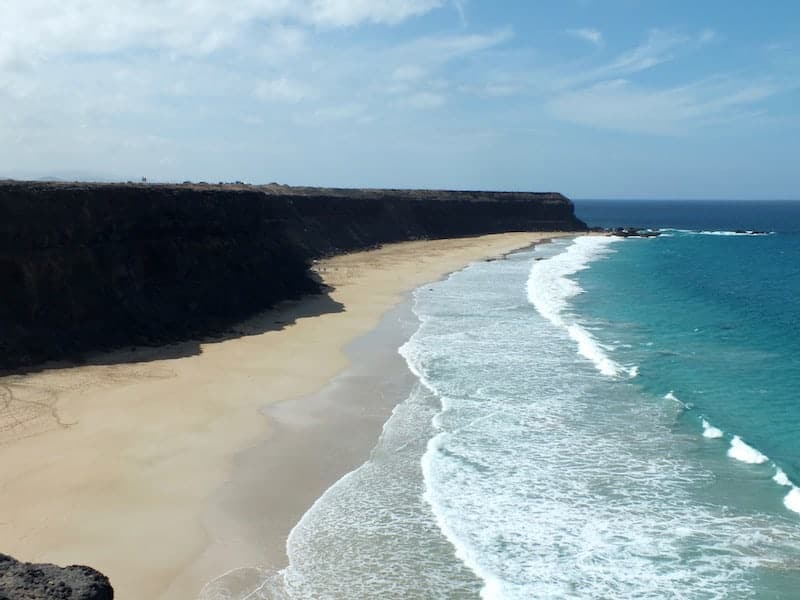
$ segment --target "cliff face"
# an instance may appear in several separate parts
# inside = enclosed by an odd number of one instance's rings
[[[123,345],[154,344],[207,334],[276,303],[319,289],[309,276],[308,261],[326,255],[409,239],[453,237],[524,230],[585,230],[585,225],[574,217],[572,202],[559,194],[378,190],[340,190],[311,188],[187,185],[75,184],[0,182],[0,368],[11,368]]]

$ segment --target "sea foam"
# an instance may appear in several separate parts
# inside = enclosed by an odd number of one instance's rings
[[[480,596],[485,600],[526,600],[530,598],[660,598],[666,590],[682,589],[687,599],[720,597],[720,590],[733,597],[752,597],[751,569],[755,559],[783,560],[785,539],[795,553],[796,527],[791,523],[775,523],[765,515],[730,515],[723,507],[696,502],[691,490],[713,478],[702,463],[675,451],[674,411],[656,402],[644,402],[638,387],[618,383],[632,372],[614,360],[614,348],[601,345],[593,330],[575,315],[570,300],[584,291],[570,276],[610,251],[610,242],[602,238],[582,238],[534,251],[548,254],[548,258],[480,263],[431,288],[417,291],[415,309],[423,325],[403,353],[442,406],[433,421],[435,433],[421,460],[425,500],[437,529],[451,545],[449,553],[481,580]],[[537,312],[508,301],[517,291],[521,284]],[[594,368],[575,368],[575,346]],[[686,406],[672,392],[666,398]],[[710,551],[695,552],[697,544]],[[475,597],[476,591],[456,597]]]
[[[754,448],[745,443],[739,436],[734,436],[727,454],[730,457],[748,464],[762,464],[768,461],[768,457],[763,454]]]
[[[786,508],[796,513],[800,513],[800,488],[794,487],[784,499],[784,504]]]
[[[579,354],[592,362],[596,369],[605,376],[635,378],[638,374],[638,366],[624,367],[609,357],[604,348],[586,327],[574,321],[567,313],[569,300],[585,291],[570,276],[588,268],[590,263],[609,254],[613,243],[620,238],[587,236],[576,238],[565,251],[546,260],[535,261],[532,266],[527,284],[528,300],[542,316],[555,325],[565,330],[571,339],[577,343]]]
[[[774,235],[775,231],[761,232],[763,231],[745,230],[736,231],[726,230],[697,230],[675,229],[663,229],[662,232],[673,232],[691,235],[722,236],[755,236]]]
[[[785,487],[790,487],[791,489],[785,497],[783,501],[786,508],[791,511],[798,513],[800,513],[800,489],[793,483],[782,469],[776,466],[776,472],[772,479],[778,484]]]
[[[703,437],[710,439],[717,439],[722,438],[724,434],[722,430],[710,424],[707,420],[703,419],[702,421],[703,431]]]
[[[781,468],[777,468],[775,475],[773,477],[773,481],[782,486],[791,486],[793,485],[786,474]]]
[[[675,402],[680,405],[683,409],[687,410],[691,410],[694,406],[692,404],[684,402],[675,395],[673,391],[671,391],[664,395],[664,400],[669,400]]]
[[[761,235],[765,235],[768,233],[764,232],[765,233],[750,231],[728,231],[702,230],[695,233],[702,235],[725,236],[744,236]]]

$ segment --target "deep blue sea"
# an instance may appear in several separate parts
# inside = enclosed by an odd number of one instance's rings
[[[291,566],[268,581],[254,598],[704,599],[800,599],[800,418],[800,202],[576,202],[578,214],[591,225],[660,227],[666,231],[655,239],[625,239],[591,236],[562,239],[491,262],[480,262],[413,293],[419,329],[400,350],[419,382],[405,401],[396,408],[368,462],[330,488],[292,532],[288,546]],[[735,235],[737,229],[767,231],[765,235]]]

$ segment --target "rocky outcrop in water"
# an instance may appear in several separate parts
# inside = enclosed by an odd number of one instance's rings
[[[661,235],[661,231],[657,229],[642,228],[634,227],[618,227],[608,232],[613,236],[626,238],[631,237],[641,237],[646,238],[653,237],[657,237]]]
[[[0,369],[33,365],[49,359],[76,358],[87,352],[131,345],[153,345],[221,332],[233,323],[283,300],[320,290],[308,271],[309,261],[322,256],[410,239],[455,237],[511,231],[544,230],[583,230],[587,227],[575,217],[572,202],[559,194],[506,193],[417,190],[351,190],[270,186],[49,183],[0,181]]]
[[[71,566],[63,568],[50,564],[42,564],[22,563],[5,554],[0,554],[0,600],[112,600],[115,595],[107,577],[92,568],[84,566]]]

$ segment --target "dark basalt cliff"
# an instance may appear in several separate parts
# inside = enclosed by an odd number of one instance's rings
[[[108,578],[92,568],[84,566],[71,566],[63,568],[50,564],[41,564],[21,563],[9,556],[0,553],[0,600],[113,600],[114,594]]]
[[[357,190],[231,185],[68,184],[0,181],[0,369],[14,368],[54,359],[79,357],[85,352],[128,345],[154,344],[207,335],[285,299],[319,290],[308,269],[309,261],[323,256],[402,240],[467,236],[500,232],[538,230],[583,230],[587,227],[575,217],[571,201],[559,194],[389,190]]]

